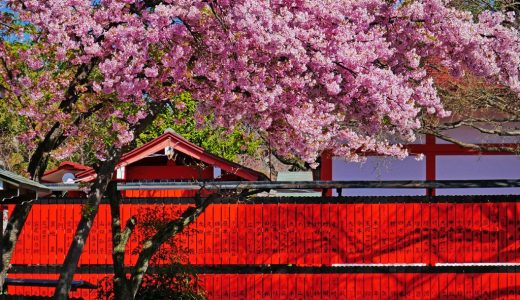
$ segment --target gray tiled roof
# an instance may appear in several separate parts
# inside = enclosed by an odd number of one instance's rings
[[[0,180],[12,185],[18,187],[29,190],[40,192],[46,192],[50,191],[49,188],[35,181],[29,179],[22,176],[6,170],[0,168]]]

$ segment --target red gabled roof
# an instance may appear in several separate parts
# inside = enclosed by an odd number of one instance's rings
[[[264,174],[222,158],[208,152],[202,148],[190,142],[169,128],[165,133],[153,140],[123,155],[116,168],[126,166],[158,152],[167,147],[172,147],[174,150],[201,161],[211,166],[218,167],[224,171],[250,181],[267,180],[267,178]],[[89,169],[76,174],[77,178],[83,181],[89,181],[96,177],[94,169]]]
[[[42,177],[41,181],[44,182],[57,182],[56,179],[57,178],[61,179],[61,176],[65,173],[79,173],[91,170],[93,170],[92,168],[81,164],[70,161],[65,161],[61,163],[60,162],[59,166],[50,170],[46,171]]]

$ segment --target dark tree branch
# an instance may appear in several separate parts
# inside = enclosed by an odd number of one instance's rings
[[[356,72],[340,63],[341,62],[333,62],[342,69],[346,70],[347,71],[355,78],[359,75]]]
[[[472,149],[478,152],[501,152],[520,153],[520,147],[501,146],[480,144],[470,143],[461,141],[457,139],[444,134],[437,130],[429,128],[431,129],[423,129],[419,133],[430,134],[445,141],[450,142],[457,145],[465,148]]]
[[[217,13],[215,9],[215,1],[209,1],[209,6],[213,14],[224,31],[224,32],[228,32],[229,28],[228,27],[225,23],[221,16],[218,14]]]
[[[508,130],[492,129],[488,129],[478,126],[474,124],[470,123],[471,124],[466,124],[466,125],[475,129],[481,132],[482,133],[500,136],[520,136],[520,129]]]

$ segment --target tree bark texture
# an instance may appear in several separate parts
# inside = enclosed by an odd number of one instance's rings
[[[66,300],[70,291],[73,277],[90,231],[92,227],[93,221],[99,210],[99,205],[112,179],[115,168],[120,159],[121,155],[127,150],[128,146],[122,147],[111,147],[108,153],[108,158],[102,162],[97,171],[97,176],[89,191],[87,205],[83,208],[81,219],[77,227],[76,232],[62,267],[59,280],[54,294],[53,299],[58,300]],[[161,101],[150,104],[148,115],[140,122],[131,128],[136,136],[146,129],[156,117],[159,112],[164,108],[166,102]]]
[[[54,299],[59,300],[63,300],[67,299],[71,287],[73,276],[76,270],[79,259],[82,253],[89,234],[92,227],[93,221],[99,209],[99,205],[110,181],[111,181],[115,166],[118,162],[121,155],[122,149],[113,147],[110,151],[107,160],[104,161],[90,190],[87,203],[82,210],[82,215],[70,247],[66,256],[54,295]]]
[[[14,209],[8,221],[5,231],[0,239],[1,247],[0,274],[0,290],[3,290],[4,285],[10,266],[12,256],[15,246],[32,206],[31,200],[34,200],[36,196],[34,194],[30,195],[26,195],[19,197],[23,204],[17,204]],[[1,231],[4,228],[0,228]]]
[[[120,204],[121,202],[119,193],[116,184],[112,184],[110,188],[110,206],[112,218],[112,235],[113,249],[112,253],[114,269],[114,277],[113,281],[114,287],[114,295],[116,300],[123,300],[132,299],[129,283],[124,268],[125,249],[127,244],[128,239],[134,228],[137,221],[135,217],[131,217],[128,221],[126,226],[123,232],[121,232]]]

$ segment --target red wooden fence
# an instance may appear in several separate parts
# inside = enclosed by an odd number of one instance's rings
[[[177,237],[178,241],[190,249],[189,262],[196,265],[261,265],[330,266],[336,264],[355,264],[425,263],[512,262],[520,262],[520,203],[514,203],[515,197],[477,197],[474,202],[456,203],[450,197],[446,203],[438,196],[435,203],[417,201],[391,202],[390,198],[354,199],[354,203],[342,203],[337,199],[331,202],[317,203],[274,203],[270,200],[253,204],[212,204],[190,227],[187,233]],[[388,274],[256,274],[200,275],[210,299],[284,299],[289,298],[305,299],[357,297],[361,299],[395,299],[394,295],[404,295],[410,299],[420,299],[427,295],[473,295],[486,293],[520,293],[520,273],[457,274],[453,273],[428,274],[410,273]],[[48,199],[34,205],[15,250],[12,265],[61,265],[81,214],[80,200],[56,200]],[[102,204],[80,262],[83,267],[112,264],[111,249],[110,212],[108,204]],[[152,208],[159,208],[179,214],[189,205],[176,203],[167,199],[138,199],[122,205],[123,220]],[[134,263],[137,257],[131,250],[137,247],[141,238],[138,230],[132,237],[127,248],[126,264]],[[49,294],[51,289],[10,287],[9,293]],[[57,278],[55,274],[24,274],[12,273],[10,277],[43,278]],[[105,275],[99,274],[81,274],[74,278],[96,282]],[[88,291],[80,291],[71,294],[91,299],[96,295]],[[65,204],[58,202],[71,201]]]
[[[392,203],[370,204],[363,203],[345,204],[213,204],[188,228],[189,234],[181,234],[177,239],[190,249],[189,261],[193,264],[204,265],[250,264],[288,264],[312,266],[351,263],[424,263],[513,262],[520,261],[520,203],[508,202],[504,203]],[[62,263],[81,213],[81,204],[35,204],[28,219],[16,248],[12,263],[26,265],[53,265]],[[80,261],[81,265],[111,264],[111,248],[110,213],[107,204],[102,204]],[[157,206],[154,204],[123,204],[121,216],[125,219],[142,211]],[[140,239],[138,230],[130,239],[127,256],[127,263],[135,263],[137,256],[130,251],[137,247]],[[189,204],[164,204],[164,210],[183,211]]]
[[[223,300],[252,299],[382,299],[520,299],[520,273],[503,273],[491,272],[487,273],[385,273],[329,274],[205,274],[199,275],[200,285],[205,291],[208,299]],[[53,288],[47,288],[9,287],[9,293],[29,295],[52,296]],[[12,274],[12,278],[26,278],[57,279],[59,275],[53,274]],[[71,293],[71,297],[82,297],[86,299],[96,299],[96,291],[86,290],[79,290]],[[75,279],[95,282],[102,279],[106,275],[98,274],[76,274]]]

